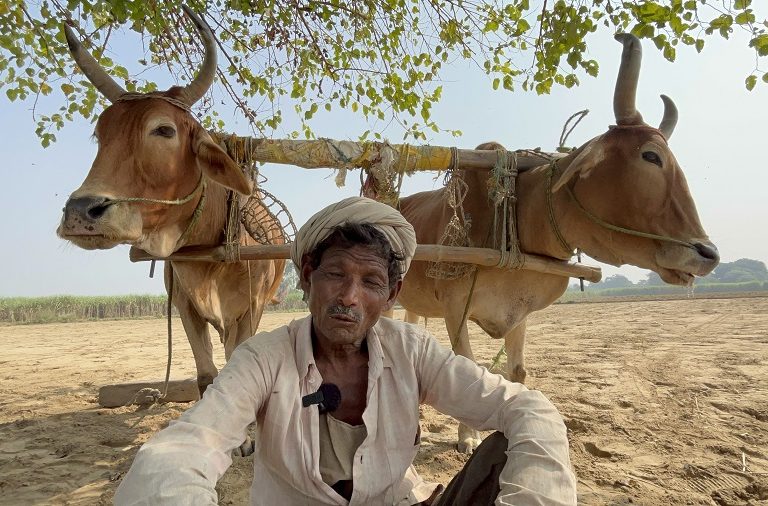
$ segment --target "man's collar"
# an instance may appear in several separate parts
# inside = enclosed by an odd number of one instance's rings
[[[310,366],[316,367],[315,360],[313,353],[311,334],[312,317],[311,315],[298,321],[298,326],[295,344],[297,369],[303,379],[310,373]]]
[[[382,364],[384,368],[391,368],[392,364],[391,359],[388,355],[384,353],[381,343],[381,325],[379,324],[380,321],[368,332],[368,341],[369,357],[369,362],[373,365],[373,357],[376,356],[378,360],[376,361]]]
[[[316,363],[313,352],[311,333],[312,319],[311,315],[303,319],[297,321],[298,326],[295,345],[297,369],[303,378],[309,375],[311,368],[316,368]],[[392,368],[392,363],[390,357],[385,354],[382,347],[380,337],[380,325],[378,323],[371,329],[370,329],[366,338],[369,356],[369,368],[374,369],[377,367]]]

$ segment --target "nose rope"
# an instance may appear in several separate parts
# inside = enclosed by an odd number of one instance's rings
[[[121,197],[114,199],[110,199],[109,204],[128,202],[126,203],[152,203],[164,205],[182,205],[191,201],[194,196],[205,184],[202,172],[200,178],[195,188],[186,196],[182,198],[173,200],[159,199],[140,197]]]
[[[607,222],[596,216],[586,209],[577,198],[569,186],[565,184],[565,189],[580,211],[596,224],[606,229],[638,237],[668,242],[696,250],[695,245],[690,242],[670,237],[636,230],[618,226]],[[557,169],[557,160],[553,160],[550,164],[550,169],[548,175],[547,199],[550,222],[555,233],[562,247],[572,255],[573,250],[564,239],[557,223],[554,213],[552,201],[552,189],[554,176]]]
[[[207,184],[204,180],[202,173],[197,185],[187,196],[180,199],[171,200],[140,197],[123,197],[114,199],[110,199],[109,204],[111,205],[124,202],[131,203],[152,203],[164,205],[182,205],[190,202],[199,190],[201,193],[200,198],[193,212],[191,220],[178,240],[174,249],[177,249],[184,244],[201,217],[206,199],[206,192]]]

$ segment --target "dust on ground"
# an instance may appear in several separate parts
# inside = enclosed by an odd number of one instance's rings
[[[559,304],[529,317],[527,351],[528,387],[541,390],[558,406],[569,430],[571,457],[579,482],[579,502],[586,505],[621,504],[755,505],[768,503],[768,298],[696,299],[595,304]],[[141,320],[0,327],[0,501],[4,504],[108,504],[140,445],[188,406],[179,404],[104,409],[95,404],[99,385],[163,378],[165,368],[166,340],[163,320]],[[456,422],[426,406],[422,410],[423,444],[415,465],[426,479],[447,483],[467,459],[455,451]],[[219,484],[220,504],[247,504],[251,459],[238,459]],[[179,321],[174,322],[173,378],[194,377],[194,364]],[[470,324],[474,351],[480,363],[488,366],[501,345]],[[267,313],[262,320],[261,330],[282,325],[302,314]],[[442,320],[429,320],[428,327],[443,343],[448,343]],[[223,364],[223,347],[215,346],[217,364]]]

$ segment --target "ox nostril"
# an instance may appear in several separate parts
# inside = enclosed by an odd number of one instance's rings
[[[695,243],[694,247],[699,255],[709,260],[719,261],[719,253],[717,249],[714,245],[701,243]]]
[[[76,219],[86,219],[91,221],[98,220],[106,211],[111,204],[110,200],[104,197],[79,197],[68,200],[65,206],[64,211],[65,216],[69,216]]]
[[[96,220],[100,218],[106,211],[111,204],[111,202],[107,199],[97,199],[102,202],[95,202],[87,208],[87,214],[90,219]]]

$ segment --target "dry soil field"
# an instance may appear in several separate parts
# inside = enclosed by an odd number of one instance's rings
[[[744,298],[558,305],[534,315],[529,323],[528,385],[547,394],[562,412],[569,430],[572,460],[579,479],[579,496],[581,504],[706,504],[739,505],[768,504],[768,298]],[[99,385],[163,377],[165,364],[165,325],[162,319],[0,327],[0,504],[107,504],[140,444],[187,408],[182,404],[102,409],[94,403]],[[422,421],[423,447],[416,464],[424,477],[446,483],[466,459],[454,451],[455,422],[425,407]],[[238,459],[219,485],[221,504],[245,504],[250,470],[248,459]],[[195,369],[180,324],[176,321],[173,378],[191,377]],[[475,350],[482,363],[488,365],[500,344],[485,337],[478,327],[471,326]],[[272,328],[294,318],[296,314],[267,314],[261,328]],[[443,341],[447,338],[441,321],[431,320],[428,327]],[[219,363],[222,359],[221,345],[216,347]]]

